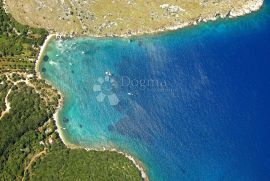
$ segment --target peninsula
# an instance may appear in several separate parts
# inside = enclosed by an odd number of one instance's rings
[[[93,1],[79,0],[60,0],[56,1],[44,0],[6,0],[5,5],[7,11],[11,13],[14,18],[19,22],[37,28],[44,28],[50,31],[50,33],[60,33],[66,35],[84,35],[100,37],[109,36],[116,36],[123,37],[173,30],[203,22],[220,18],[231,18],[243,15],[257,10],[263,5],[263,0],[192,0],[159,0],[155,1],[147,0],[97,0]]]

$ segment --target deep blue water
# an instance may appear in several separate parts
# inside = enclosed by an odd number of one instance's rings
[[[150,36],[138,37],[131,40],[114,38],[109,39],[80,38],[61,41],[57,40],[50,44],[47,53],[49,60],[42,63],[41,68],[43,77],[53,83],[65,96],[65,102],[64,107],[60,114],[61,126],[67,139],[74,144],[90,147],[115,147],[128,152],[141,160],[146,168],[151,180],[186,181],[221,181],[270,181],[270,115],[270,20],[269,1],[266,1],[263,9],[257,13],[236,19],[212,22],[174,32]],[[109,77],[105,72],[113,73]]]

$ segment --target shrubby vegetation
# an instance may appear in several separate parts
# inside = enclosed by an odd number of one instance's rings
[[[29,163],[30,159],[35,153],[39,152],[43,149],[41,145],[40,146],[39,141],[42,136],[42,134],[37,132],[33,130],[27,132],[22,136],[18,139],[16,141],[14,144],[9,144],[9,145],[5,150],[0,159],[1,163],[0,169],[0,180],[8,180],[12,181],[17,180],[22,180],[24,174],[24,170],[28,163]]]
[[[2,112],[6,109],[5,102],[5,97],[7,93],[8,92],[9,86],[6,80],[6,76],[4,75],[0,75],[0,111]]]
[[[1,49],[2,56],[13,55],[20,55],[27,52],[34,56],[37,50],[33,49],[38,47],[36,46],[41,46],[43,43],[48,33],[45,29],[32,28],[26,25],[23,25],[14,20],[14,18],[8,14],[5,13],[3,6],[3,2],[4,1],[0,0],[0,24],[1,46],[0,51]]]
[[[3,2],[4,1],[0,0],[0,70],[8,70],[6,69],[14,70],[18,70],[23,69],[24,71],[31,70],[34,64],[34,60],[35,60],[39,50],[39,46],[41,46],[45,39],[48,34],[47,30],[42,29],[32,28],[26,25],[22,25],[15,21],[10,15],[5,13],[3,6]]]
[[[26,132],[35,129],[45,123],[48,119],[48,113],[47,113],[44,101],[42,101],[41,97],[36,93],[34,89],[25,85],[25,83],[20,83],[20,85],[12,87],[12,91],[8,98],[11,108],[8,114],[4,115],[0,122],[0,154],[2,154],[8,145],[12,144]]]
[[[40,96],[38,93],[36,93],[34,88],[27,86],[25,82],[21,82],[16,85],[10,86],[11,92],[8,97],[8,100],[10,103],[11,108],[8,113],[4,115],[0,121],[0,180],[21,180],[23,173],[25,165],[28,163],[31,156],[41,149],[43,149],[39,143],[44,137],[43,133],[35,130],[41,126],[47,121],[49,117],[49,113],[44,100]]]

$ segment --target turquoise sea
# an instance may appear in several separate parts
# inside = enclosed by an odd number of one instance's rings
[[[151,180],[158,181],[233,181],[270,181],[270,175],[270,70],[270,20],[269,1],[266,1],[264,7],[258,12],[241,18],[211,22],[173,32],[137,37],[129,39],[113,38],[78,38],[52,41],[46,51],[46,57],[40,66],[42,76],[60,90],[65,95],[64,106],[60,113],[60,124],[65,136],[70,143],[86,147],[115,147],[133,155],[143,163]]]

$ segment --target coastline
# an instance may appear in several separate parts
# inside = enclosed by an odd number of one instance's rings
[[[45,47],[40,47],[42,48],[41,53],[46,48],[47,44],[50,40],[52,38],[66,39],[70,38],[79,37],[83,37],[104,38],[127,38],[137,37],[147,35],[153,35],[161,33],[171,32],[185,28],[195,26],[201,23],[206,23],[211,21],[215,21],[221,19],[233,19],[247,15],[256,12],[261,9],[264,4],[264,0],[256,0],[253,4],[249,0],[249,4],[244,5],[241,9],[233,9],[227,14],[221,14],[217,13],[213,16],[206,17],[206,18],[199,17],[192,21],[166,26],[164,26],[160,28],[152,30],[146,30],[132,31],[128,33],[119,33],[105,34],[103,35],[94,33],[90,33],[58,32],[53,30],[49,30],[49,35],[45,41]],[[42,54],[38,56],[40,57],[38,58],[42,58]]]
[[[101,152],[101,151],[105,152],[107,151],[112,152],[116,152],[124,156],[130,160],[132,161],[132,162],[140,172],[141,174],[141,176],[144,181],[149,181],[149,179],[146,173],[146,170],[141,162],[133,156],[127,153],[121,151],[115,148],[106,148],[104,147],[99,149],[87,147],[84,147],[73,144],[68,141],[64,135],[63,131],[62,130],[62,126],[60,125],[59,114],[64,104],[64,97],[62,93],[58,90],[58,92],[61,96],[61,98],[59,100],[59,104],[56,111],[53,116],[53,118],[55,121],[57,129],[56,131],[57,131],[61,140],[67,148],[72,149],[83,149],[87,151],[97,151]]]
[[[235,12],[229,14],[231,15],[223,15],[201,19],[200,18],[192,22],[175,25],[171,26],[163,27],[159,29],[151,31],[139,31],[135,33],[129,34],[112,35],[112,36],[105,35],[103,36],[95,34],[92,35],[86,34],[79,35],[51,32],[47,37],[40,49],[40,54],[39,52],[38,58],[35,64],[35,69],[36,75],[38,79],[42,79],[39,69],[41,63],[44,56],[44,52],[45,52],[47,47],[51,40],[59,38],[61,39],[77,37],[84,37],[89,36],[87,37],[102,38],[114,37],[125,38],[130,38],[136,36],[149,35],[160,33],[177,30],[191,26],[194,26],[202,22],[214,21],[218,19],[231,18],[235,18],[249,14],[258,10],[263,6],[263,0],[258,0],[256,4],[252,6],[248,6]],[[146,173],[146,170],[141,162],[130,154],[123,152],[115,148],[105,148],[105,147],[98,149],[80,146],[73,144],[68,141],[64,135],[60,122],[59,118],[59,114],[64,104],[64,95],[58,89],[58,93],[61,95],[59,100],[59,104],[53,116],[57,127],[57,131],[61,140],[67,148],[72,149],[84,149],[87,151],[109,151],[116,152],[124,156],[133,162],[133,163],[141,173],[142,179],[146,181],[150,181]],[[46,80],[46,83],[53,85],[52,84]]]
[[[54,31],[50,31],[51,34],[58,34],[60,38],[86,37],[103,38],[113,37],[124,38],[128,38],[141,36],[146,35],[152,35],[160,33],[175,31],[180,29],[198,25],[198,24],[202,23],[206,23],[211,21],[215,21],[219,19],[232,19],[247,15],[256,12],[261,9],[264,4],[264,0],[255,0],[257,1],[253,2],[248,1],[248,4],[243,5],[243,7],[239,9],[235,9],[233,8],[229,13],[225,14],[217,13],[214,15],[207,17],[202,18],[201,16],[200,16],[194,20],[177,24],[171,25],[166,25],[162,27],[156,29],[150,30],[144,30],[132,31],[128,33],[116,33],[108,34],[84,33],[75,33],[61,32],[61,33]]]
[[[72,149],[83,149],[87,151],[97,151],[101,152],[101,151],[105,152],[107,151],[112,152],[116,152],[124,156],[130,160],[132,161],[132,162],[140,172],[141,174],[142,179],[145,181],[149,181],[149,179],[146,173],[146,170],[141,162],[133,156],[127,153],[121,151],[115,148],[105,148],[105,147],[98,149],[88,147],[84,147],[73,144],[68,141],[64,135],[63,131],[62,130],[62,126],[60,125],[59,114],[64,104],[64,97],[62,93],[58,90],[58,92],[61,96],[61,98],[59,100],[59,104],[57,108],[55,114],[54,112],[53,118],[55,121],[57,129],[56,131],[57,131],[61,140],[67,148]]]
[[[63,93],[58,90],[58,94],[60,94],[60,98],[58,101],[58,106],[56,109],[55,113],[53,114],[53,118],[55,122],[57,128],[56,133],[57,131],[61,140],[67,148],[72,149],[83,149],[87,151],[104,151],[116,152],[124,156],[130,160],[132,161],[132,162],[140,172],[141,176],[144,181],[149,181],[149,179],[147,175],[145,170],[146,170],[141,162],[133,156],[127,153],[121,151],[115,148],[106,148],[104,147],[100,149],[98,149],[83,147],[70,143],[65,137],[60,124],[59,115],[60,112],[63,107],[64,103],[64,97]],[[56,34],[49,34],[40,49],[40,52],[37,60],[35,65],[35,69],[36,75],[38,79],[42,79],[42,77],[39,71],[39,67],[41,63],[44,56],[44,52],[45,52],[47,47],[51,40],[56,39],[59,35],[61,38],[61,33],[60,35]],[[46,80],[45,80],[48,84],[52,85],[51,83]]]
[[[38,79],[41,79],[41,75],[39,71],[39,67],[42,60],[44,56],[44,53],[50,41],[56,38],[57,36],[57,34],[49,34],[46,38],[43,44],[40,48],[39,54],[37,59],[35,63],[35,72]]]

